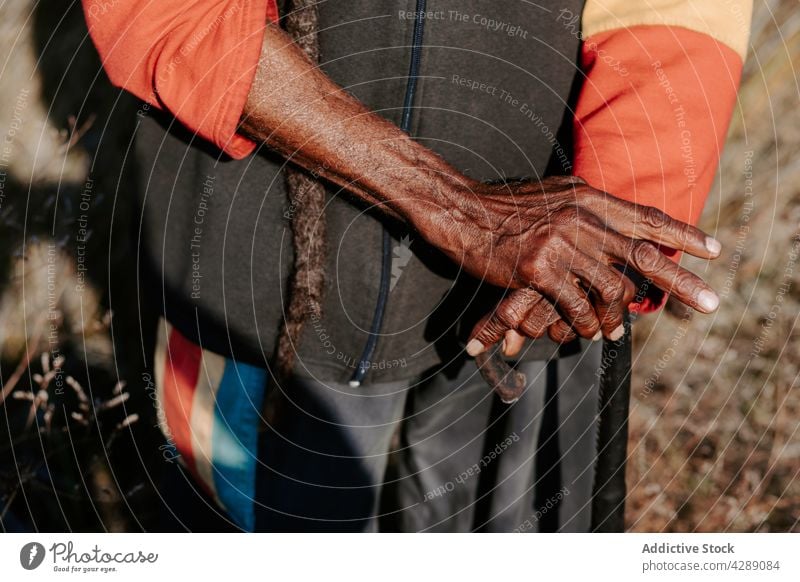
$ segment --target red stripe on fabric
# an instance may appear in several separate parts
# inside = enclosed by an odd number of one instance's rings
[[[276,22],[279,18],[279,14],[277,4],[277,0],[268,0],[267,11],[267,17],[270,22]]]
[[[177,330],[173,329],[168,340],[168,348],[165,359],[164,378],[164,411],[168,427],[175,445],[187,466],[195,474],[196,467],[192,444],[191,427],[190,421],[195,392],[199,376],[202,353],[200,347],[183,337]]]

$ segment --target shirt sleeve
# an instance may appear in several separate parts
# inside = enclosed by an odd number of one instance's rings
[[[576,104],[574,127],[575,153],[574,172],[595,187],[635,203],[657,207],[677,219],[696,225],[714,178],[735,102],[748,42],[752,2],[748,0],[731,0],[723,4],[715,0],[649,0],[643,3],[626,0],[588,0],[583,13],[581,67],[586,77]],[[663,294],[651,292],[641,304],[630,306],[634,311],[649,311],[663,304]],[[679,254],[665,248],[664,252],[677,260]]]
[[[258,63],[266,24],[278,16],[275,0],[192,0],[170,1],[148,0],[82,0],[89,31],[108,77],[114,85],[123,88],[155,107],[168,111],[191,131],[237,159],[245,157],[253,151],[255,143],[236,133]]]

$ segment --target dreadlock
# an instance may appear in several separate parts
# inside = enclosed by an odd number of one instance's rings
[[[321,315],[325,278],[324,262],[326,255],[325,243],[326,227],[324,209],[326,198],[325,187],[311,175],[296,167],[286,167],[285,174],[289,198],[294,209],[291,221],[291,228],[294,253],[293,271],[289,280],[289,300],[277,345],[275,359],[278,379],[288,378],[294,366],[296,353],[307,316],[312,313],[317,316]],[[319,18],[317,0],[291,0],[290,9],[285,18],[285,27],[291,38],[314,64],[319,64],[319,44],[318,40]]]

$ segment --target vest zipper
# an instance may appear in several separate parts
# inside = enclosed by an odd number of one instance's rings
[[[391,238],[387,230],[383,227],[382,238],[382,256],[381,275],[378,298],[370,330],[369,336],[359,361],[358,367],[349,381],[351,387],[359,387],[370,367],[371,360],[375,351],[387,304],[390,286],[392,255]],[[415,19],[412,37],[412,47],[408,78],[400,127],[402,131],[409,133],[412,119],[412,110],[421,61],[421,53],[424,28],[424,17],[426,6],[426,0],[417,0]]]

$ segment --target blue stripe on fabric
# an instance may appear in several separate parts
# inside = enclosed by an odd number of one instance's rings
[[[212,435],[212,460],[214,471],[214,480],[218,498],[232,519],[245,531],[253,531],[255,524],[254,504],[258,439],[260,418],[267,378],[266,370],[227,359],[224,371],[217,394]]]

